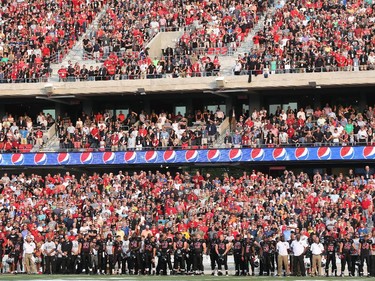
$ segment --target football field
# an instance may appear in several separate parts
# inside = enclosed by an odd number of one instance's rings
[[[23,275],[14,275],[6,274],[4,275],[0,275],[0,280],[43,280],[47,281],[51,280],[56,281],[83,280],[87,281],[102,280],[111,280],[136,281],[140,280],[145,281],[145,280],[168,281],[176,280],[181,281],[193,281],[197,280],[208,281],[221,281],[248,280],[259,280],[268,281],[277,279],[282,280],[295,281],[304,280],[308,280],[312,281],[317,280],[327,280],[331,281],[342,280],[349,280],[356,281],[370,279],[365,277],[345,277],[341,278],[337,277],[308,277],[310,276],[302,277],[282,277],[260,276],[250,276],[246,277],[228,276],[213,276],[209,275],[197,276],[138,276],[116,275],[112,276],[104,275]]]

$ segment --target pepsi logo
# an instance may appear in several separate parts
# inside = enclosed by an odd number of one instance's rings
[[[207,153],[207,159],[211,162],[216,162],[220,159],[220,155],[221,155],[219,150],[213,149],[215,150],[209,150]]]
[[[295,151],[295,158],[298,160],[307,160],[309,157],[309,152],[308,148],[304,147],[299,147],[301,148],[296,148]]]
[[[116,156],[114,152],[104,152],[102,158],[104,163],[107,164],[113,164],[115,162],[116,158]]]
[[[126,153],[125,151],[124,157],[124,161],[127,163],[131,164],[136,162],[137,156],[136,152],[134,151],[127,151]]]
[[[185,153],[185,158],[187,162],[196,162],[198,158],[198,151],[194,150],[187,150]]]
[[[60,165],[64,165],[69,164],[70,160],[70,154],[68,153],[59,153],[57,157],[57,161]]]
[[[328,147],[319,147],[317,151],[317,155],[320,160],[327,160],[331,159],[331,154],[332,156],[331,149]]]
[[[375,159],[375,147],[369,146],[367,146],[363,148],[363,157],[366,159]]]
[[[37,165],[45,165],[47,161],[47,155],[44,153],[36,153],[34,156],[34,163]]]
[[[157,152],[152,150],[151,151],[147,151],[145,154],[145,161],[148,163],[154,163],[156,162],[158,157],[157,156]]]
[[[80,158],[80,162],[83,164],[91,164],[93,161],[93,154],[90,152],[83,152],[82,154],[81,152]]]
[[[19,153],[15,153],[17,154],[12,154],[11,159],[12,164],[15,165],[22,165],[24,162],[24,155]]]
[[[177,157],[176,154],[176,152],[172,150],[166,150],[163,154],[163,158],[164,162],[169,162],[167,163],[174,162],[175,162]]]
[[[274,160],[285,160],[287,155],[286,149],[284,148],[277,148],[273,149],[272,155]]]
[[[347,147],[342,147],[340,150],[340,157],[343,159],[353,159],[354,157],[354,153],[355,155],[353,147],[349,147],[345,146]]]
[[[240,149],[231,149],[229,152],[229,157],[230,161],[240,161],[242,158],[242,150]]]
[[[1,153],[0,156],[0,165],[3,161],[3,157]]]
[[[252,149],[251,154],[251,159],[254,161],[262,161],[264,159],[265,155],[265,153],[263,149],[259,148],[254,148],[256,149]]]

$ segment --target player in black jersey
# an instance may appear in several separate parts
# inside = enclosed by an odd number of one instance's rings
[[[88,273],[90,264],[90,243],[88,235],[85,235],[81,242],[81,252],[82,268],[82,272],[87,273]]]
[[[360,271],[360,256],[359,258],[360,252],[360,241],[358,232],[356,232],[354,237],[353,240],[352,246],[350,250],[351,260],[351,276],[355,277],[355,272],[357,268],[358,275],[359,277]]]
[[[351,275],[352,270],[351,267],[352,264],[351,259],[350,251],[352,246],[353,240],[351,239],[351,235],[348,233],[345,238],[340,241],[339,253],[341,258],[341,277],[345,277],[344,276],[345,267],[347,264],[349,273]]]
[[[13,263],[14,268],[11,270],[14,271],[16,274],[17,270],[18,264],[22,273],[23,269],[23,264],[22,260],[23,254],[23,241],[22,236],[19,236],[17,240],[14,243],[14,265]]]
[[[260,242],[260,254],[261,260],[260,267],[260,271],[259,275],[261,276],[265,273],[268,276],[272,267],[271,262],[271,244],[270,237],[268,237],[264,236],[263,241]]]
[[[120,274],[121,270],[122,262],[122,246],[123,242],[120,235],[118,235],[117,237],[116,235],[116,239],[114,242],[113,263],[113,267],[116,268],[116,264],[117,264],[118,272],[116,273]]]
[[[106,240],[104,236],[105,235],[101,235],[97,241],[96,243],[97,247],[98,255],[98,265],[99,273],[104,274],[106,270],[106,260],[105,256],[106,250]]]
[[[240,275],[240,271],[243,271],[244,265],[243,267],[243,262],[244,258],[242,254],[243,252],[243,241],[240,234],[237,234],[234,241],[232,243],[234,260],[235,264],[235,276],[239,276]]]
[[[335,240],[333,236],[326,236],[324,243],[325,245],[326,263],[325,268],[326,276],[329,276],[329,267],[331,263],[332,265],[332,275],[333,273],[336,277],[337,275],[336,255],[336,252],[338,245],[337,241]]]
[[[188,248],[187,248],[185,260],[186,260],[186,273],[188,274],[192,274],[193,272],[194,254],[194,243],[193,239],[189,239],[188,241],[187,239]]]
[[[225,239],[223,234],[221,234],[219,238],[219,240],[216,246],[216,252],[218,256],[218,275],[222,275],[222,270],[221,272],[223,265],[226,272],[226,276],[230,275],[228,273],[227,255],[231,248],[231,244]]]
[[[144,254],[144,274],[149,275],[152,273],[155,273],[155,261],[154,261],[156,254],[156,246],[155,237],[151,236],[151,234],[149,234],[147,238],[144,241],[144,250],[143,248]]]
[[[130,259],[129,260],[129,273],[132,274],[138,275],[138,273],[141,268],[140,247],[141,249],[141,238],[135,234],[134,232],[129,240]]]
[[[370,260],[370,256],[372,245],[373,243],[371,239],[371,235],[366,235],[364,239],[360,239],[360,266],[359,270],[360,276],[363,276],[363,270],[365,261],[366,262],[368,274],[367,274],[369,278],[370,276],[370,266],[371,268]]]
[[[213,275],[215,274],[215,270],[217,262],[218,256],[216,252],[216,247],[218,240],[218,238],[217,233],[214,233],[212,239],[209,240],[209,250],[211,266],[212,274]]]
[[[206,244],[205,240],[201,238],[200,234],[196,234],[195,237],[195,239],[193,241],[194,256],[193,257],[193,269],[195,273],[199,275],[204,273],[203,262],[203,254],[206,254]]]
[[[174,251],[174,269],[175,273],[179,274],[183,274],[185,271],[185,259],[186,251],[188,247],[186,240],[179,231],[176,235],[175,240],[173,245]]]
[[[165,234],[162,234],[159,240],[158,253],[157,252],[158,258],[158,263],[156,269],[156,274],[159,275],[159,274],[163,275],[167,275],[167,257],[169,254],[169,243]]]
[[[242,250],[243,262],[243,275],[250,275],[250,270],[249,263],[251,267],[251,275],[254,276],[255,274],[255,266],[254,262],[256,251],[255,246],[256,246],[255,242],[251,237],[249,233],[246,238],[243,242]]]

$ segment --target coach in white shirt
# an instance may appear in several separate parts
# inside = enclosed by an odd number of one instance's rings
[[[310,248],[312,255],[312,261],[311,276],[320,276],[321,272],[321,263],[322,255],[324,251],[324,247],[322,243],[320,243],[319,238],[320,237],[315,237],[314,241],[311,245],[311,248]]]
[[[36,272],[35,262],[33,260],[33,255],[35,251],[36,247],[36,245],[29,235],[28,235],[25,240],[24,245],[23,243],[23,248],[25,255],[25,265],[27,274],[35,274]]]
[[[300,238],[300,234],[296,234],[296,240],[292,241],[291,245],[291,249],[293,252],[293,271],[297,276],[298,270],[298,265],[302,276],[306,276],[305,270],[304,259],[304,255],[306,252],[307,248],[307,244],[303,241],[302,242]]]
[[[282,269],[284,266],[286,273],[287,277],[288,276],[290,275],[290,271],[288,263],[288,250],[290,249],[289,244],[289,243],[285,241],[285,239],[284,235],[282,235],[279,242],[276,245],[276,250],[278,254],[277,262],[278,266],[278,271],[277,276],[281,276]]]

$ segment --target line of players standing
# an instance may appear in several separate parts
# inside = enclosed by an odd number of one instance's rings
[[[369,270],[368,275],[375,276],[375,236],[368,235],[360,239],[357,234],[354,238],[349,234],[339,239],[334,239],[331,235],[320,238],[313,234],[304,241],[302,255],[296,255],[295,241],[300,242],[300,234],[292,234],[290,242],[285,242],[284,236],[280,239],[269,236],[258,242],[250,236],[243,237],[238,234],[232,242],[227,241],[224,235],[219,236],[215,233],[207,242],[198,234],[186,239],[181,233],[177,233],[173,238],[165,234],[161,234],[158,241],[151,235],[143,239],[134,233],[129,239],[125,237],[123,241],[121,236],[113,237],[110,233],[106,238],[102,235],[92,239],[87,235],[82,238],[71,241],[68,237],[62,237],[59,242],[54,242],[49,238],[42,246],[42,252],[44,256],[44,273],[67,273],[120,274],[154,274],[167,275],[168,271],[172,274],[203,274],[203,255],[208,255],[211,262],[212,275],[228,275],[228,254],[233,253],[235,265],[235,275],[255,275],[255,268],[260,265],[259,275],[268,275],[274,273],[279,266],[285,270],[285,274],[306,276],[305,258],[309,259],[312,265],[312,254],[310,250],[313,243],[322,243],[322,254],[326,259],[325,269],[327,277],[331,267],[331,274],[337,275],[336,256],[341,257],[341,275],[347,266],[350,275],[354,276],[357,267],[359,276],[363,275],[363,269],[365,262]],[[288,256],[286,260],[286,265],[282,266],[278,257],[280,250],[279,243],[287,243]]]

